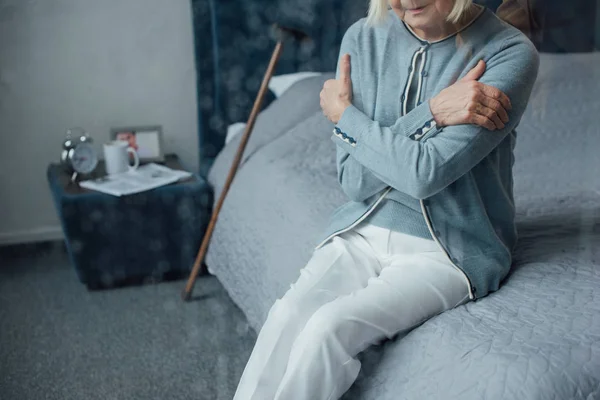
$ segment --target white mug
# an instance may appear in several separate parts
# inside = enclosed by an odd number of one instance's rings
[[[122,173],[137,169],[139,165],[139,156],[133,147],[130,147],[128,141],[114,140],[103,145],[106,172],[110,175],[115,174]],[[134,156],[134,165],[129,165],[129,152]]]

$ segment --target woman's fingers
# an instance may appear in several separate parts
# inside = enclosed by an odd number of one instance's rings
[[[501,120],[496,111],[495,110],[490,108],[483,105],[480,105],[478,112],[481,116],[482,115],[490,120],[494,123],[496,129],[503,129],[505,125]]]
[[[506,110],[511,110],[512,106],[510,100],[507,95],[500,90],[492,86],[487,85],[482,83],[480,83],[483,94],[495,100],[500,102],[505,109]]]
[[[505,125],[500,118],[494,109],[487,107],[481,103],[477,102],[469,107],[468,123],[475,123],[478,125],[487,127],[491,126],[486,122],[484,126],[475,121],[483,121],[476,116],[484,117],[486,121],[488,120],[492,122],[491,130],[499,129],[503,129]]]
[[[481,114],[476,113],[471,115],[471,123],[481,126],[489,130],[494,130],[497,128],[496,127],[493,121]]]
[[[475,124],[486,128],[490,130],[503,129],[509,120],[508,112],[511,108],[510,99],[501,90],[474,80],[470,79],[463,79],[448,87],[443,90],[429,101],[430,109],[437,124],[441,126],[445,126],[464,124]],[[481,63],[479,67],[473,69],[469,78],[476,76],[485,64]]]
[[[481,94],[480,100],[481,104],[495,111],[499,117],[501,121],[505,124],[507,123],[509,119],[508,114],[506,110],[499,101]]]
[[[486,103],[491,103],[494,107],[493,101],[490,101],[482,95],[477,95],[472,101],[467,108],[469,114],[467,118],[472,119],[474,115],[480,115],[492,121],[494,125],[494,129],[500,129],[504,128],[505,124],[501,119],[496,109],[488,107]],[[471,120],[467,122],[473,123]],[[501,103],[495,102],[499,105]],[[501,110],[503,108],[500,106]]]
[[[343,55],[340,67],[340,72],[339,79],[344,82],[350,82],[351,79],[350,76],[351,71],[350,70],[351,67],[350,62],[350,55],[346,53],[346,54]]]

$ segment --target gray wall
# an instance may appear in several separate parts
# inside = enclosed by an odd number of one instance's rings
[[[161,124],[165,132],[166,152],[177,152],[186,164],[196,171],[198,162],[197,120],[192,27],[189,0],[0,0],[0,244],[62,237],[45,176],[48,163],[57,161],[65,129],[71,126],[81,126],[87,129],[95,140],[97,149],[101,154],[101,144],[108,138],[110,126]]]

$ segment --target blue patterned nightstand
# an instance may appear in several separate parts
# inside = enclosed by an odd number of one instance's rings
[[[129,196],[117,197],[81,188],[69,182],[70,176],[57,164],[51,164],[47,170],[47,177],[64,233],[69,256],[81,282],[86,284],[90,290],[144,282],[182,278],[189,273],[211,216],[213,199],[212,187],[201,177],[196,175],[184,181]],[[183,169],[175,155],[166,156],[165,166],[175,169]],[[95,175],[100,176],[104,174],[104,166],[101,161]]]

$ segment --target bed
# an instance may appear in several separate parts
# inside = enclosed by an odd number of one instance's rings
[[[403,337],[373,347],[360,355],[364,365],[357,380],[344,399],[371,399],[600,399],[600,226],[600,156],[600,130],[594,120],[600,113],[600,53],[542,54],[540,72],[529,107],[519,127],[514,174],[519,236],[513,269],[500,291],[432,318]],[[282,295],[310,257],[314,245],[332,211],[347,199],[337,184],[333,142],[329,138],[332,125],[319,113],[318,92],[331,73],[297,82],[259,116],[240,169],[223,206],[206,259],[210,272],[217,276],[255,330],[259,331],[274,300]],[[219,154],[208,176],[217,193],[221,191],[240,136],[233,138]],[[564,71],[570,71],[572,78],[564,81]]]
[[[432,318],[403,337],[387,340],[358,355],[363,364],[358,379],[342,399],[390,400],[405,399],[600,399],[600,194],[600,129],[595,119],[600,113],[600,52],[568,54],[541,54],[540,71],[529,106],[519,126],[514,173],[519,240],[512,270],[501,289],[480,300],[459,307]],[[335,144],[329,139],[333,125],[320,113],[318,94],[324,81],[334,76],[332,72],[298,81],[260,113],[237,174],[221,210],[205,261],[257,332],[261,327],[273,302],[284,294],[309,259],[333,209],[347,201],[336,179]],[[207,177],[217,194],[221,192],[241,135],[235,136],[217,153]]]

